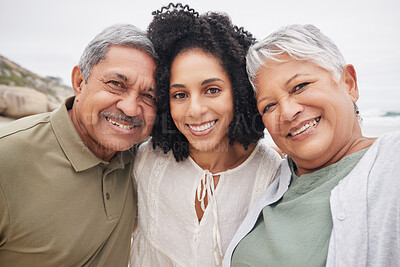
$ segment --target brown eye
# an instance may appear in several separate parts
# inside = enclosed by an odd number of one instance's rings
[[[154,100],[155,100],[155,97],[153,96],[154,95],[148,94],[143,95],[147,98]]]
[[[275,104],[269,104],[263,109],[262,114],[264,114],[270,110],[274,105]]]
[[[183,93],[177,93],[175,94],[171,97],[178,99],[186,98],[187,96],[187,94]]]
[[[143,95],[142,93],[142,98],[143,102],[147,104],[147,105],[154,106],[156,105],[156,97],[151,94],[145,93]]]
[[[118,81],[112,80],[108,81],[106,81],[104,82],[106,86],[106,90],[110,92],[111,93],[116,94],[120,94],[125,92],[126,90],[126,88],[124,84]]]
[[[293,88],[292,93],[294,93],[301,90],[305,88],[309,83],[302,83],[298,85],[297,85]]]
[[[122,87],[122,84],[121,83],[117,81],[112,80],[106,83],[111,84],[113,84],[111,85]]]
[[[220,89],[216,88],[211,88],[207,90],[207,93],[212,94],[216,94],[221,91]]]

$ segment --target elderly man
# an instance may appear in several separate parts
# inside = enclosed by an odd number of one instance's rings
[[[72,70],[72,85],[76,96],[67,99],[61,107],[53,112],[24,118],[0,129],[0,266],[127,266],[131,234],[136,213],[136,206],[132,181],[130,177],[135,152],[134,145],[148,137],[151,131],[156,111],[156,103],[154,87],[155,53],[152,44],[144,33],[132,25],[115,25],[104,30],[86,47],[79,64]]]

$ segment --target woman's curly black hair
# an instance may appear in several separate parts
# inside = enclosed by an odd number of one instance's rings
[[[263,135],[264,126],[257,110],[253,90],[246,73],[246,62],[245,57],[248,49],[255,41],[251,34],[243,29],[233,25],[229,17],[224,14],[209,12],[201,15],[187,5],[169,3],[170,4],[152,13],[154,17],[148,28],[148,34],[154,45],[158,58],[156,73],[157,101],[157,115],[152,134],[153,149],[158,146],[166,153],[171,149],[176,160],[180,161],[189,156],[189,144],[187,138],[176,128],[170,113],[170,101],[169,97],[170,83],[170,71],[172,62],[179,53],[196,48],[201,49],[217,58],[226,72],[232,84],[234,107],[234,117],[228,128],[230,146],[236,141],[243,145],[246,150],[251,143],[257,142]]]

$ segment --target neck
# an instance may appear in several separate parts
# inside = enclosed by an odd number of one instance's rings
[[[333,157],[323,164],[317,167],[309,168],[299,167],[296,162],[297,169],[296,174],[299,176],[303,174],[310,173],[328,166],[337,162],[349,155],[359,151],[372,145],[376,138],[371,138],[363,136],[360,128],[357,121],[357,125],[353,129],[353,135]]]
[[[209,170],[212,173],[216,173],[232,169],[238,166],[242,163],[248,158],[255,148],[257,144],[250,144],[247,150],[239,143],[235,142],[232,146],[227,143],[225,147],[218,147],[218,149],[214,149],[206,151],[197,150],[190,146],[190,155],[195,162],[203,169]]]
[[[359,151],[372,145],[376,138],[374,138],[364,137],[362,134],[361,129],[358,123],[357,121],[357,123],[353,129],[353,134],[351,138],[349,140],[335,156],[330,160],[323,167],[330,165],[339,161],[345,157],[349,155]]]

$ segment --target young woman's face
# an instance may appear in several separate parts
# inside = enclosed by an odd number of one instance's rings
[[[336,81],[330,72],[309,61],[298,61],[286,56],[282,56],[283,62],[269,61],[267,65],[260,69],[255,80],[258,89],[257,100],[258,109],[262,116],[264,124],[278,147],[290,156],[296,163],[298,169],[304,173],[328,164],[335,158],[344,153],[343,149],[354,139],[355,128],[358,124],[354,111],[353,104],[358,98],[354,68],[346,66],[340,80]]]
[[[228,132],[228,127],[233,118],[234,111],[232,87],[228,76],[217,59],[210,54],[198,49],[194,49],[178,54],[172,63],[170,81],[170,105],[171,115],[177,128],[188,140],[192,149],[203,151],[209,151],[224,148],[229,141]]]

